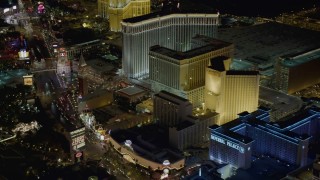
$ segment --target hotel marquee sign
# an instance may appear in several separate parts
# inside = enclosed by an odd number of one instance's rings
[[[227,140],[214,135],[211,135],[211,140],[213,140],[226,145],[237,150],[241,153],[244,153],[244,148],[242,147],[238,144],[236,144],[232,142]]]

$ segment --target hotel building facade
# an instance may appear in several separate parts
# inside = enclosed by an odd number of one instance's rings
[[[157,94],[155,94],[153,103],[154,107],[154,112],[153,116],[155,121],[164,126],[173,126],[178,124],[183,121],[183,118],[187,117],[192,110],[192,105],[188,100],[175,95],[167,92],[166,91],[162,91]]]
[[[151,13],[150,12],[150,0],[98,0],[98,13],[101,17],[110,19],[109,20],[110,30],[113,31],[117,32],[121,31],[121,21],[124,19],[130,18],[147,14]]]
[[[296,54],[283,56],[278,59],[275,66],[275,72],[276,76],[275,80],[276,88],[281,91],[288,94],[292,94],[296,92],[307,88],[316,84],[320,83],[320,72],[318,67],[320,66],[320,48]]]
[[[109,4],[109,0],[99,0],[97,1],[98,5],[97,8],[98,6],[98,15],[102,17],[103,18],[107,18],[108,16],[107,12],[108,13]]]
[[[149,69],[150,71],[149,76],[153,91],[157,93],[164,90],[187,99],[192,103],[194,107],[200,107],[204,102],[205,71],[206,67],[210,65],[210,60],[215,57],[224,56],[232,57],[234,48],[233,44],[200,35],[198,35],[193,38],[192,44],[192,49],[184,52],[177,51],[159,46],[153,46],[150,48]]]
[[[217,26],[219,23],[218,14],[176,14],[155,13],[128,19],[124,19],[122,23],[123,41],[123,54],[122,58],[123,72],[127,77],[136,79],[149,77],[149,48],[152,46],[159,45],[173,50],[182,52],[190,50],[192,37],[198,34],[210,37],[217,37]]]
[[[214,125],[209,128],[211,133],[209,149],[209,156],[211,160],[222,163],[226,163],[238,168],[248,168],[251,166],[252,156],[258,157],[264,155],[269,155],[293,165],[304,166],[308,164],[308,151],[309,143],[313,140],[312,137],[318,137],[319,135],[320,109],[314,107],[296,113],[295,116],[290,117],[276,123],[270,122],[268,110],[266,108],[262,108],[252,113],[244,112],[239,114],[239,118],[236,119],[221,126]]]
[[[209,140],[209,134],[208,127],[214,124],[218,117],[218,113],[207,112],[202,115],[198,116],[192,116],[192,110],[193,108],[191,103],[186,99],[182,98],[166,91],[162,91],[154,96],[154,118],[159,125],[165,127],[169,128],[169,142],[171,146],[176,148],[182,151],[186,148],[206,142]]]
[[[220,114],[217,124],[220,125],[224,124],[236,118],[238,113],[245,111],[253,112],[257,109],[259,100],[259,81],[260,77],[257,71],[238,71],[228,70],[231,60],[227,57],[219,57],[211,60],[211,66],[207,67],[206,70],[205,95],[205,107]]]

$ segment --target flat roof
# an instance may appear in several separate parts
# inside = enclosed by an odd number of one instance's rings
[[[217,71],[222,72],[226,70],[225,68],[224,61],[229,59],[229,57],[224,56],[221,56],[213,58],[209,61],[211,61],[211,66],[208,67],[212,69],[213,69]]]
[[[265,102],[266,103],[270,105],[273,111],[282,112],[289,112],[297,107],[302,107],[303,103],[303,102],[300,98],[290,95],[277,91],[273,89],[262,86],[260,86],[259,89],[259,101]]]
[[[297,54],[291,55],[287,55],[280,57],[284,59],[282,62],[282,65],[289,67],[294,67],[299,65],[302,64],[315,60],[317,61],[320,60],[320,48],[312,50],[308,51],[305,51]]]
[[[188,10],[186,11],[179,11],[175,12],[165,11],[161,11],[147,14],[140,16],[133,17],[131,18],[123,19],[123,22],[128,23],[135,23],[140,22],[142,21],[151,19],[156,18],[167,16],[173,14],[216,14],[216,11],[209,11],[205,12],[195,11]]]
[[[0,72],[0,86],[3,86],[7,84],[13,83],[15,82],[20,83],[24,82],[21,80],[23,80],[23,76],[28,75],[28,71],[24,69],[19,69],[15,70],[11,70]]]
[[[209,43],[204,45],[204,46],[199,47],[183,52],[174,50],[158,45],[157,45],[150,47],[150,51],[163,55],[170,57],[174,59],[181,60],[195,57],[209,52],[218,50],[232,45],[232,43],[226,42],[218,39],[212,38],[207,37]],[[210,42],[209,40],[210,38]]]
[[[253,138],[248,137],[232,131],[231,128],[241,125],[245,126],[245,124],[242,120],[238,118],[225,124],[221,126],[215,125],[208,127],[218,133],[233,139],[239,142],[241,142],[245,144],[247,144],[255,140],[251,139]]]
[[[157,94],[155,94],[155,96],[165,99],[171,102],[174,102],[179,103],[176,101],[183,102],[189,102],[189,100],[176,95],[166,91],[163,90],[161,91]]]
[[[291,125],[299,122],[314,115],[315,114],[310,113],[310,111],[308,110],[304,110],[300,111],[284,118],[280,121],[273,123],[272,123],[273,125],[282,129],[283,129]]]
[[[239,60],[246,61],[252,64],[274,63],[274,60],[284,55],[289,54],[306,51],[306,50],[315,49],[320,47],[320,32],[278,23],[272,22],[260,24],[250,26],[234,28],[228,28],[226,29],[222,28],[218,29],[219,38],[225,41],[234,43],[235,49],[234,58]]]
[[[238,140],[236,141],[241,142],[245,144],[246,144],[250,143],[254,141],[253,139],[247,136],[242,135],[238,133],[228,130],[223,130],[221,133],[229,137],[233,137],[231,138]]]
[[[245,117],[241,118],[241,117],[220,126],[216,125],[209,127],[215,134],[230,137],[228,138],[234,139],[240,142],[248,143],[254,140],[247,136],[245,136],[234,131],[240,128],[245,127],[248,125],[252,126],[268,133],[272,133],[280,138],[284,138],[292,142],[296,143],[300,140],[305,140],[311,137],[311,135],[305,134],[299,134],[292,131],[306,121],[311,120],[307,118],[314,116],[320,117],[320,109],[315,107],[311,108],[307,109],[295,114],[291,117],[287,118],[283,121],[274,123],[275,122],[266,122],[262,120],[265,116],[262,114],[268,115],[269,113],[265,111],[259,109],[258,112],[254,112]]]
[[[124,88],[117,91],[123,93],[129,96],[135,95],[138,94],[145,92],[146,91],[135,86],[131,86]]]
[[[106,97],[108,93],[112,93],[111,92],[103,89],[98,89],[96,90],[92,93],[88,93],[87,95],[83,96],[81,100],[80,101],[80,102],[84,102],[95,98]]]
[[[259,73],[259,71],[241,71],[229,70],[231,71],[226,71],[226,75],[258,75]]]
[[[99,59],[89,59],[91,60],[86,60],[85,63],[96,71],[100,73],[105,73],[110,71],[114,69],[114,66],[110,63],[106,62],[105,60]]]
[[[186,128],[194,125],[195,124],[187,120],[184,121],[175,126],[176,130],[179,131]]]
[[[155,125],[147,125],[149,126],[136,127],[128,129],[122,130],[116,130],[111,132],[111,137],[120,144],[125,142],[126,140],[130,140],[132,143],[132,147],[134,152],[139,155],[152,161],[154,161],[162,164],[164,160],[168,160],[172,163],[183,159],[183,156],[179,150],[170,147],[168,140],[169,140],[168,135],[168,131],[159,127]]]

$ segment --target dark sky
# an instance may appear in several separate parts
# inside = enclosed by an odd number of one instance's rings
[[[14,4],[17,4],[17,0],[0,0],[0,8],[3,8],[10,7]]]
[[[190,0],[180,0],[181,4],[181,8],[188,9],[197,9],[201,10],[206,9],[213,10],[217,9],[221,13],[225,14],[226,13],[237,15],[254,16],[260,15],[266,17],[271,17],[279,15],[280,13],[293,11],[300,10],[303,8],[309,8],[315,6],[320,7],[320,0],[196,0],[198,1]]]

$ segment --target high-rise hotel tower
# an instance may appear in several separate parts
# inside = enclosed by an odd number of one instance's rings
[[[107,18],[108,17],[107,13],[108,13],[109,4],[109,0],[99,0],[97,1],[98,5],[97,8],[98,6],[98,15],[99,15],[104,18]]]
[[[149,76],[153,91],[157,93],[164,90],[187,99],[192,103],[194,107],[199,107],[203,105],[204,101],[205,77],[206,68],[210,65],[210,60],[213,58],[222,56],[233,57],[234,45],[231,43],[225,42],[214,38],[210,38],[202,35],[196,35],[192,40],[192,49],[184,52],[176,51],[163,47],[157,45],[150,48],[149,69],[150,71]]]
[[[198,34],[210,37],[216,37],[216,30],[219,23],[218,14],[210,14],[166,13],[155,13],[123,20],[122,24],[123,40],[123,55],[122,60],[123,70],[126,76],[130,78],[136,78],[136,79],[148,77],[149,73],[149,49],[151,46],[158,45],[170,49],[183,52],[191,49],[191,41],[194,36]]]
[[[219,113],[219,119],[217,123],[219,125],[224,124],[236,118],[238,114],[244,111],[252,112],[258,109],[259,92],[259,81],[260,77],[257,71],[239,71],[229,70],[231,60],[227,57],[218,57],[211,60],[211,66],[207,67],[206,71],[205,94],[205,107],[218,113]]]
[[[98,13],[101,17],[110,19],[109,20],[110,30],[116,32],[121,31],[121,24],[120,24],[123,19],[149,14],[150,12],[150,0],[98,0]]]

